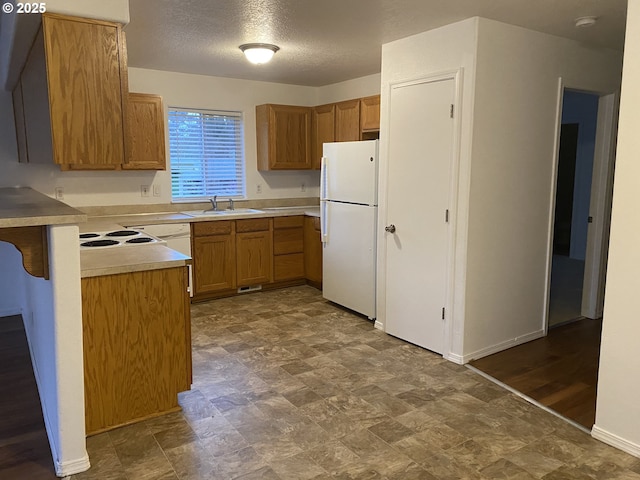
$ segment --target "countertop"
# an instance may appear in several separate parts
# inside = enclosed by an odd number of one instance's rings
[[[300,215],[320,217],[320,207],[316,205],[310,206],[282,207],[256,208],[261,213],[212,215],[194,217],[177,212],[157,213],[148,213],[125,215],[120,215],[100,216],[90,217],[90,224],[82,226],[81,232],[97,231],[92,225],[102,224],[103,225],[118,225],[126,227],[138,226],[156,224],[189,223],[207,221],[235,220],[247,218],[261,218]],[[103,232],[109,228],[102,228]]]
[[[79,224],[87,221],[87,215],[78,210],[27,187],[17,187],[15,188],[0,188],[0,228],[71,224]]]
[[[128,246],[80,251],[81,273],[82,278],[160,269],[184,266],[190,262],[191,258],[182,254],[163,245],[145,245],[143,246]]]
[[[191,258],[162,245],[146,245],[142,246],[130,246],[89,250],[81,250],[81,277],[91,277],[183,266],[191,262]],[[90,217],[88,222],[80,225],[80,233],[109,231],[132,226],[158,224],[185,223],[208,221],[234,220],[248,218],[258,218],[302,215],[319,217],[320,211],[319,206],[303,206],[299,207],[275,207],[261,209],[261,213],[241,214],[231,214],[197,217],[193,217],[179,213],[159,213]]]

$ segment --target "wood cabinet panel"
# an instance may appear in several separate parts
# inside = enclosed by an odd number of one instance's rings
[[[300,278],[304,278],[305,274],[304,263],[304,253],[292,253],[294,254],[279,255],[274,257],[274,281],[290,280]]]
[[[118,168],[125,162],[126,118],[128,85],[124,39],[120,24],[53,14],[42,14],[49,97],[49,105],[54,163],[62,165],[68,164],[72,168]]]
[[[299,227],[303,227],[304,223],[304,215],[298,215],[296,216],[278,217],[274,217],[273,222],[274,220],[274,229],[287,228]]]
[[[268,104],[256,106],[257,153],[258,170],[295,170],[311,168],[311,154],[310,150],[311,142],[311,108],[307,107]]]
[[[237,284],[239,287],[270,283],[272,280],[272,231],[262,231],[260,232],[245,232],[236,234],[236,252]]]
[[[360,100],[357,99],[335,103],[335,141],[339,142],[346,141],[360,141]]]
[[[304,235],[302,227],[294,227],[296,228],[274,229],[274,255],[278,255],[303,252],[304,246]]]
[[[122,167],[126,169],[166,170],[164,115],[164,110],[161,96],[157,95],[137,93],[129,93],[127,131],[129,143],[129,148],[127,153],[126,162]]]
[[[367,97],[360,99],[360,128],[361,132],[379,131],[380,127],[380,95],[374,95],[376,96]]]
[[[195,237],[192,242],[193,250],[193,261],[194,295],[236,288],[236,269],[235,260],[236,256],[235,243],[233,234],[215,235]]]
[[[230,234],[233,230],[233,221],[213,221],[209,222],[196,222],[192,223],[193,236],[221,235]]]
[[[312,154],[311,169],[320,169],[321,165],[321,160],[323,153],[323,144],[329,142],[335,142],[335,113],[336,109],[335,104],[326,104],[328,105],[317,106],[312,109]]]
[[[257,218],[255,219],[236,220],[236,232],[246,232],[265,231],[270,230],[271,218]]]
[[[88,435],[163,413],[179,409],[177,393],[191,388],[191,372],[190,317],[186,287],[186,267],[86,278],[82,279],[83,328],[83,342],[85,381],[86,430]]]
[[[304,259],[305,277],[316,286],[320,285],[322,281],[322,247],[319,220],[317,217],[305,217],[304,234]]]

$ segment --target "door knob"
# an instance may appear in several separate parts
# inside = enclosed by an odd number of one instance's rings
[[[396,229],[395,225],[391,224],[385,227],[385,231],[391,233],[395,233]]]

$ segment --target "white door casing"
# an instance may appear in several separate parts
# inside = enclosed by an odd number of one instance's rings
[[[456,79],[450,76],[410,82],[391,86],[389,108],[388,166],[386,200],[386,223],[378,228],[395,225],[395,233],[386,232],[384,251],[386,267],[385,332],[438,353],[445,353],[445,334],[448,281],[452,250],[447,217],[450,202],[454,154],[454,128],[453,111],[456,93]]]

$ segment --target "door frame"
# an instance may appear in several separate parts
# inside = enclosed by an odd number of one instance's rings
[[[462,357],[453,353],[455,307],[456,263],[457,257],[456,244],[458,209],[458,196],[462,123],[462,107],[463,67],[459,68],[392,82],[383,87],[381,99],[381,109],[390,109],[389,102],[392,88],[449,80],[454,80],[454,118],[449,192],[449,227],[447,243],[447,264],[444,326],[443,331],[443,357],[456,363],[462,364]],[[375,327],[386,332],[386,265],[387,237],[384,231],[387,220],[388,179],[389,171],[389,144],[386,140],[380,149],[384,148],[384,156],[380,155],[378,193],[377,271],[376,302],[377,317]],[[386,114],[380,131],[384,133],[389,132],[390,127],[389,122],[390,115]]]
[[[610,215],[611,206],[613,179],[613,167],[615,158],[616,132],[619,92],[602,92],[585,89],[575,85],[565,83],[564,78],[558,77],[558,85],[556,115],[556,133],[554,143],[554,157],[551,180],[552,184],[550,202],[548,230],[547,259],[543,324],[544,335],[548,334],[552,261],[553,257],[553,243],[560,141],[564,93],[567,89],[591,94],[599,97],[589,211],[594,220],[588,229],[585,262],[585,271],[583,279],[583,295],[581,309],[581,315],[591,318],[598,318],[602,313],[602,306],[598,306],[598,302],[602,303],[604,292],[604,282]]]

